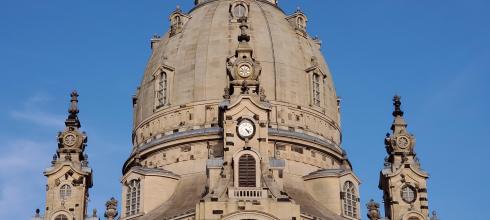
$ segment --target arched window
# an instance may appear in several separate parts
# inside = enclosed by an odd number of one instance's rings
[[[301,30],[305,30],[306,28],[306,23],[303,17],[298,17],[297,20],[298,28]]]
[[[54,220],[68,220],[67,216],[63,214],[59,214],[61,215],[56,216]]]
[[[252,155],[248,154],[243,154],[239,159],[238,167],[238,171],[239,187],[256,187],[256,161],[254,157]]]
[[[166,72],[162,72],[159,76],[158,82],[157,95],[158,107],[162,106],[166,105],[168,100],[167,96],[168,84],[167,76]]]
[[[140,209],[140,181],[138,180],[131,180],[127,186],[126,199],[126,216],[129,216],[134,215],[139,213]]]
[[[71,196],[71,187],[69,185],[65,184],[66,185],[61,186],[60,191],[60,198],[61,200],[65,200]]]
[[[233,11],[233,16],[236,18],[242,18],[246,17],[246,10],[247,12],[246,6],[245,6],[242,4],[238,4],[234,6]]]
[[[181,22],[181,17],[179,16],[175,16],[172,23],[174,23],[171,25],[179,25]]]
[[[353,183],[349,181],[347,181],[344,185],[343,190],[345,195],[343,203],[344,205],[344,215],[347,216],[355,218],[359,217],[358,216],[357,199],[357,195],[355,187]]]
[[[320,76],[317,74],[313,74],[312,90],[313,100],[313,104],[316,106],[320,106],[321,101],[320,80]]]

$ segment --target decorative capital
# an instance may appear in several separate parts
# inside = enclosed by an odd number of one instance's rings
[[[401,109],[401,103],[402,105],[401,98],[401,97],[397,95],[395,95],[393,99],[393,103],[394,107],[393,116],[396,117],[403,117],[404,113]]]

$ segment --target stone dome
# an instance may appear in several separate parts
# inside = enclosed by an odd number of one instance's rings
[[[142,212],[141,220],[168,219],[185,219],[187,215],[194,215],[196,219],[218,219],[215,215],[222,215],[222,219],[299,219],[300,215],[308,219],[319,219],[336,220],[341,218],[340,186],[348,182],[357,189],[360,182],[351,170],[351,166],[341,146],[341,135],[338,105],[331,74],[320,50],[320,42],[306,33],[307,17],[299,10],[288,16],[277,6],[276,0],[198,0],[195,7],[187,14],[178,9],[170,15],[170,30],[162,37],[155,36],[151,41],[152,51],[142,82],[133,100],[134,112],[133,149],[123,168],[122,184],[126,191],[132,181],[140,181],[148,196],[142,196],[142,210],[135,210],[123,202],[123,212],[129,220],[134,213]],[[242,212],[238,201],[249,200],[260,200],[263,208],[260,212]],[[219,204],[227,209],[214,210],[208,203]],[[257,217],[262,211],[271,215]]]
[[[197,1],[196,6],[187,14],[177,9],[172,15],[170,21],[173,25],[170,31],[162,37],[152,38],[152,52],[140,86],[134,98],[134,144],[138,145],[161,133],[166,133],[188,126],[192,128],[214,126],[216,120],[209,120],[197,115],[216,108],[223,98],[224,90],[229,84],[226,66],[227,58],[234,55],[238,44],[237,37],[240,33],[239,23],[235,17],[232,0],[216,0],[212,1]],[[306,17],[300,10],[288,16],[274,3],[264,0],[242,1],[249,6],[246,11],[249,25],[250,44],[255,59],[260,62],[262,70],[259,80],[267,98],[274,107],[273,111],[278,121],[271,124],[284,122],[284,126],[322,138],[331,139],[336,145],[340,145],[340,123],[337,100],[331,74],[320,50],[320,42],[306,34]],[[164,106],[157,106],[156,77],[160,72],[165,72],[168,85],[165,96],[166,102]],[[317,106],[313,103],[312,82],[309,71],[322,75],[320,104]],[[307,121],[321,118],[323,122],[317,126],[328,127],[327,131],[321,132],[319,128],[308,127]],[[176,108],[194,108],[194,112],[190,111],[175,113]],[[165,117],[161,125],[155,125],[154,119]],[[157,132],[152,126],[160,126]]]

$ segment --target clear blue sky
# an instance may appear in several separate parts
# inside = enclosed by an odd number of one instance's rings
[[[361,189],[363,220],[366,213],[363,205],[371,198],[381,202],[381,192],[377,188],[379,174],[385,155],[383,139],[391,124],[391,98],[396,93],[402,95],[409,130],[417,136],[417,149],[423,168],[430,172],[429,193],[430,209],[438,211],[443,220],[470,219],[483,219],[488,207],[490,173],[488,169],[489,142],[490,46],[490,2],[486,0],[382,0],[360,1],[308,0],[282,0],[281,5],[286,12],[291,13],[300,5],[309,18],[309,32],[323,39],[323,50],[332,70],[338,93],[343,99],[342,111],[344,144],[357,174],[363,182]],[[112,196],[120,197],[120,185],[121,167],[131,148],[131,98],[139,82],[150,52],[149,39],[155,33],[162,35],[168,28],[168,16],[178,3],[186,10],[191,8],[193,0],[103,0],[68,1],[64,0],[0,0],[0,219],[28,219],[37,207],[44,209],[45,179],[41,172],[47,167],[56,148],[56,132],[62,130],[68,104],[68,94],[73,88],[79,89],[82,126],[89,136],[88,152],[94,172],[95,187],[90,191],[90,209],[96,207],[102,215],[105,201]]]

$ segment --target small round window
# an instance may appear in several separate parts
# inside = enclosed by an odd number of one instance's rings
[[[411,203],[415,202],[416,198],[417,197],[415,188],[409,185],[407,185],[402,188],[401,195],[402,199],[407,203]]]
[[[238,5],[235,5],[232,12],[233,12],[233,16],[236,18],[242,18],[246,17],[247,9],[245,5],[241,4],[236,4]]]

